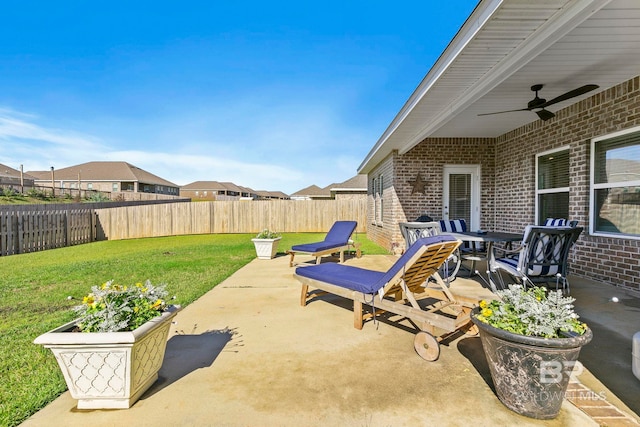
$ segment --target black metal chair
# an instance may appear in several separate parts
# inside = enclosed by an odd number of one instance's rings
[[[568,262],[569,253],[572,246],[577,240],[583,229],[582,227],[528,226],[525,229],[522,245],[515,251],[494,247],[488,255],[490,285],[494,291],[498,288],[495,284],[499,283],[501,288],[505,287],[504,279],[499,272],[503,271],[526,286],[528,282],[532,284],[546,284],[555,282],[557,290],[561,282],[563,291],[569,292],[569,283],[567,278]]]

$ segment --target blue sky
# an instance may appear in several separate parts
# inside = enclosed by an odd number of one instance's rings
[[[197,180],[229,181],[258,190],[279,190],[289,194],[310,185],[326,186],[355,176],[358,166],[474,8],[477,0],[423,1],[329,1],[309,3],[286,1],[122,1],[22,0],[3,3],[0,25],[0,163],[24,171],[58,169],[89,161],[126,161],[181,186]]]

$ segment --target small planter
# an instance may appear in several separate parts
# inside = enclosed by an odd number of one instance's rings
[[[519,414],[538,419],[552,419],[558,415],[564,398],[573,366],[578,357],[581,347],[591,341],[593,332],[589,329],[582,335],[563,338],[546,338],[525,336],[508,332],[494,327],[477,319],[479,307],[472,309],[471,320],[479,329],[482,343],[498,398],[505,406]]]
[[[163,362],[171,320],[180,310],[180,306],[171,306],[159,316],[132,331],[122,332],[93,332],[89,333],[73,332],[76,320],[37,337],[33,342],[51,349],[61,369],[72,397],[78,400],[77,409],[120,409],[129,408],[158,379],[158,372]]]
[[[277,252],[278,248],[279,241],[281,240],[281,236],[277,238],[263,239],[257,238],[253,238],[252,241],[254,244],[256,251],[258,259],[270,259],[274,258]]]

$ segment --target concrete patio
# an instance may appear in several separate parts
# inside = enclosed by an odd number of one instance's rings
[[[480,424],[534,426],[638,425],[637,409],[640,383],[631,373],[630,337],[628,343],[629,354],[619,354],[630,331],[640,330],[639,300],[620,294],[620,303],[612,303],[613,290],[574,277],[572,281],[572,293],[577,299],[578,311],[594,330],[595,339],[583,351],[580,358],[587,368],[570,383],[575,403],[565,400],[557,420],[541,421],[519,416],[501,404],[494,392],[479,338],[460,335],[442,344],[440,358],[435,362],[425,362],[413,350],[414,331],[407,322],[367,322],[362,330],[354,330],[351,306],[337,297],[327,296],[304,307],[300,307],[300,285],[292,276],[294,269],[288,266],[288,257],[282,256],[271,260],[255,260],[179,313],[171,330],[165,359],[158,382],[130,409],[81,411],[67,392],[25,422],[23,426],[118,426],[122,425],[257,426],[403,426]],[[348,259],[347,263],[384,270],[395,260],[394,256],[366,255],[359,259]],[[488,293],[474,280],[459,278],[452,285],[453,292],[480,298]],[[619,398],[610,388],[621,387],[632,397]],[[625,375],[624,359],[629,368]],[[310,260],[301,256],[299,262]]]

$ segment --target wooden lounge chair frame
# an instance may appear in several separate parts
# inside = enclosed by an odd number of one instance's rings
[[[301,275],[309,273],[313,270],[302,272],[300,266],[294,275],[302,284],[300,304],[304,307],[310,301],[323,294],[330,293],[353,301],[354,327],[362,330],[364,321],[372,318],[384,312],[394,313],[410,320],[420,329],[414,340],[414,346],[418,354],[425,360],[434,361],[439,357],[439,341],[458,331],[473,332],[469,314],[472,308],[477,305],[477,300],[453,295],[438,273],[438,269],[458,247],[462,242],[449,236],[436,236],[420,239],[412,249],[404,254],[387,273],[386,282],[377,292],[369,293],[353,290],[343,286],[331,283],[331,278],[321,280]],[[371,270],[360,269],[356,267],[335,264],[331,269],[340,272],[349,269],[356,274],[359,269],[364,273]],[[305,270],[329,266],[323,265],[304,267]],[[370,306],[372,310],[366,314],[363,309],[363,305]],[[404,264],[400,269],[398,263]],[[309,291],[310,286],[316,290]],[[390,274],[394,269],[398,272]]]

